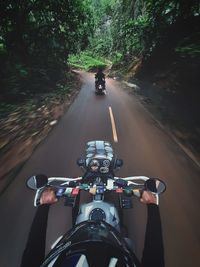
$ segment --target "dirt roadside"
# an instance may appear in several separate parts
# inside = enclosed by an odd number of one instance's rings
[[[164,90],[155,84],[152,84],[148,82],[133,80],[131,83],[124,81],[124,87],[130,94],[134,94],[149,112],[158,123],[171,137],[181,148],[187,155],[200,169],[200,120],[199,116],[200,112],[200,107],[198,103],[198,99],[190,98],[175,91],[171,92],[172,91]]]
[[[21,104],[14,110],[2,118],[0,118],[0,194],[2,194],[13,180],[16,175],[23,165],[31,155],[36,147],[41,143],[66,111],[74,100],[79,92],[81,87],[81,79],[77,75],[66,85],[61,85],[59,91],[55,90],[55,92],[51,94],[42,94],[35,96],[36,97]]]

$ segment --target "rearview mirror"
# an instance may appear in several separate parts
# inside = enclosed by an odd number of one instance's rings
[[[36,190],[45,186],[46,184],[47,186],[48,180],[48,179],[46,175],[41,174],[39,175],[33,176],[28,179],[27,182],[27,186],[31,189]]]
[[[151,193],[159,194],[163,193],[166,189],[166,185],[162,180],[155,178],[151,178],[147,180],[144,185],[146,190],[149,191],[153,192]]]

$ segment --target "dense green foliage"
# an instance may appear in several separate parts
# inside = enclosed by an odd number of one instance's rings
[[[195,41],[195,52],[198,45],[197,42],[197,35],[199,30],[200,14],[200,4],[198,0],[193,0],[191,1],[185,0],[127,0],[105,1],[105,0],[100,3],[97,11],[93,14],[99,18],[95,20],[96,32],[90,44],[94,52],[113,57],[117,54],[123,55],[118,59],[124,58],[126,62],[128,57],[131,60],[136,57],[142,57],[146,59],[152,56],[155,50],[156,53],[165,51],[167,56],[175,46],[180,46],[183,42],[184,38],[190,39],[193,44]],[[96,1],[91,1],[95,10]]]
[[[91,28],[90,14],[85,1],[79,0],[48,0],[44,1],[32,0],[8,0],[4,0],[0,2],[0,60],[1,98],[12,99],[17,97],[17,101],[30,92],[35,92],[48,88],[53,84],[64,77],[67,67],[67,59],[69,54],[85,48],[88,43],[88,32]]]
[[[200,5],[199,0],[80,0],[48,0],[44,1],[38,0],[1,0],[0,5],[0,86],[1,93],[0,100],[18,101],[31,93],[35,93],[56,87],[53,85],[64,78],[68,68],[68,57],[73,54],[81,54],[77,57],[70,56],[70,63],[77,66],[84,65],[86,70],[106,63],[102,58],[107,58],[112,61],[116,69],[140,60],[143,65],[164,63],[172,57],[199,57],[200,47],[199,39]]]
[[[81,52],[80,54],[74,55],[70,55],[69,58],[69,62],[71,66],[79,69],[83,69],[86,71],[95,71],[99,68],[105,69],[110,63],[111,62],[109,62],[103,58],[99,57],[94,57],[93,54],[92,54],[88,52]]]

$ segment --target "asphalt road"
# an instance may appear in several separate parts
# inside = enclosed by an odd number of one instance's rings
[[[167,183],[167,190],[160,198],[160,207],[164,240],[166,267],[179,267],[200,266],[200,214],[199,210],[200,198],[199,190],[200,184],[200,170],[163,129],[159,125],[135,97],[122,90],[119,82],[107,78],[107,96],[97,96],[94,92],[94,77],[90,74],[81,73],[83,80],[83,86],[78,96],[67,112],[45,140],[36,150],[4,194],[0,198],[0,267],[18,267],[26,241],[29,230],[35,211],[33,204],[34,193],[26,188],[25,182],[28,176],[39,173],[44,173],[50,176],[59,176],[74,177],[81,175],[81,171],[76,165],[76,159],[84,153],[85,143],[90,140],[106,140],[112,143],[113,147],[119,158],[124,159],[124,166],[116,175],[122,176],[139,175],[144,175],[152,177],[159,177]],[[131,238],[134,239],[136,254],[141,258],[146,220],[146,207],[134,199],[134,208],[125,212],[125,220]],[[62,201],[52,207],[49,218],[47,247],[47,251],[55,239],[71,227],[70,209],[63,206]],[[112,127],[110,115],[111,110],[114,118],[116,134]]]

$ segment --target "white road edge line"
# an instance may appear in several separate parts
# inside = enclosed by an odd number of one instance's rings
[[[115,122],[112,110],[112,109],[109,105],[109,111],[111,122],[112,129],[114,142],[117,143],[118,141],[117,133],[116,128]]]

